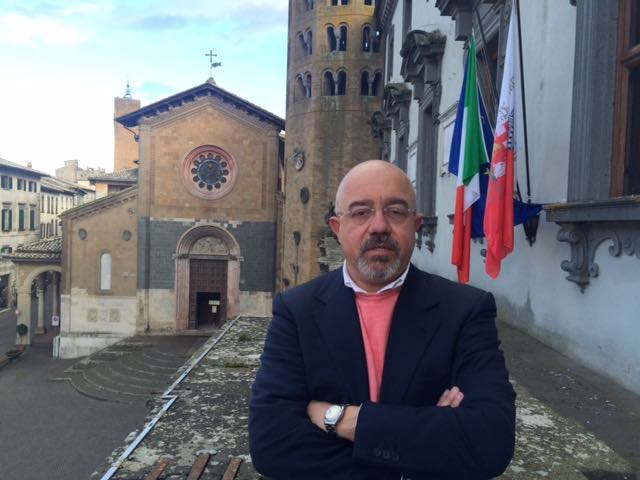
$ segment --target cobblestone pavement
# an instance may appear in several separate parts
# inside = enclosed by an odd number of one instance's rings
[[[175,390],[180,396],[112,477],[123,480],[144,478],[163,458],[167,462],[160,479],[186,479],[199,453],[207,452],[212,455],[200,479],[221,479],[232,458],[241,459],[242,463],[236,478],[243,480],[261,478],[252,468],[247,443],[248,393],[257,368],[268,319],[241,318],[231,324],[225,335],[211,338],[194,356],[204,355],[202,361],[196,365]],[[512,369],[513,382],[518,394],[517,442],[515,458],[501,479],[622,480],[636,480],[636,454],[640,454],[640,442],[627,448],[614,449],[616,433],[600,428],[597,436],[588,428],[592,423],[583,411],[573,417],[565,404],[562,414],[557,411],[553,401],[542,402],[526,387],[537,386],[527,378],[538,374],[531,365],[521,364]],[[619,425],[627,424],[619,434],[635,443],[640,437],[635,410],[621,409],[614,420]],[[515,363],[518,358],[518,342],[526,342],[526,338],[501,324],[501,331],[506,330],[504,346],[508,361]],[[122,447],[114,451],[107,464],[95,472],[92,478],[99,478],[121,454],[138,432],[133,432]],[[615,392],[591,391],[605,403],[615,397]],[[166,401],[159,398],[149,420],[162,408]],[[541,344],[536,347],[547,360],[553,357]],[[563,371],[557,364],[555,370],[546,368],[547,374],[553,375]],[[638,398],[627,393],[626,401]],[[593,381],[583,383],[595,389]],[[548,391],[543,394],[548,397],[552,394]],[[574,371],[575,379],[581,379]]]

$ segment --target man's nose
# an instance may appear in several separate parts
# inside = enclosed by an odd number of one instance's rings
[[[389,232],[389,224],[388,220],[384,214],[383,210],[382,208],[376,209],[371,220],[369,224],[369,233],[374,233]]]

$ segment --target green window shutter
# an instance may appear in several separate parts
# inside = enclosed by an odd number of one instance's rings
[[[32,208],[30,210],[30,230],[35,230],[35,210],[36,209]]]
[[[24,209],[21,208],[18,210],[19,214],[19,226],[18,226],[20,231],[24,230]]]

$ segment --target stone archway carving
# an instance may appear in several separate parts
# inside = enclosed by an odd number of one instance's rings
[[[176,251],[176,282],[175,286],[176,300],[176,330],[187,330],[189,325],[189,294],[190,260],[194,258],[207,258],[227,261],[227,317],[232,318],[239,314],[240,254],[239,244],[230,232],[222,227],[214,225],[199,225],[191,228],[182,235],[177,244]]]

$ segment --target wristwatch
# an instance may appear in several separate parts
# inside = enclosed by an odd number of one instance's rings
[[[324,425],[328,433],[329,433],[335,436],[336,434],[336,427],[343,417],[346,409],[346,405],[338,405],[334,404],[329,407],[326,411],[324,417]]]

